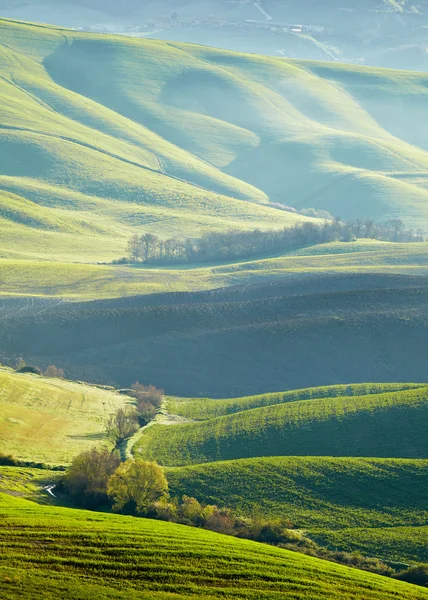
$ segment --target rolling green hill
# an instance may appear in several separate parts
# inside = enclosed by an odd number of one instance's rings
[[[181,496],[185,494],[193,496],[205,502],[221,505],[226,504],[246,515],[257,512],[265,516],[290,518],[295,528],[309,530],[318,529],[339,530],[356,527],[374,528],[403,526],[416,527],[426,525],[427,513],[426,509],[428,489],[428,460],[400,459],[309,457],[280,456],[234,460],[166,469],[172,494]]]
[[[268,200],[303,208],[311,205],[348,218],[373,218],[400,217],[417,227],[426,222],[428,155],[421,142],[419,124],[425,115],[426,76],[412,73],[298,62],[239,54],[201,47],[126,38],[86,35],[78,32],[1,20],[1,169],[0,173],[2,236],[1,249],[2,257],[85,262],[110,259],[123,254],[127,238],[134,231],[149,230],[166,236],[179,231],[185,236],[209,229],[285,226],[302,217],[267,206]],[[407,109],[398,131],[397,119],[387,117],[390,105],[395,112],[397,102],[405,102]]]
[[[365,395],[295,401],[248,410],[204,421],[173,426],[156,424],[147,430],[133,449],[135,455],[154,460],[168,466],[176,466],[231,459],[281,455],[298,456],[360,456],[410,458],[428,458],[428,446],[424,433],[428,420],[428,391],[426,387],[418,389]]]
[[[388,276],[403,274],[410,276],[428,275],[428,247],[427,243],[403,244],[367,241],[349,244],[337,242],[308,248],[278,257],[244,260],[233,264],[197,265],[162,268],[154,267],[128,267],[124,265],[103,265],[21,260],[15,251],[12,259],[0,259],[1,294],[9,296],[37,296],[76,300],[89,300],[145,294],[209,290],[227,286],[244,285],[282,280],[286,278],[291,281],[300,276],[326,275],[337,274],[347,278],[350,274],[362,274],[381,273]],[[34,246],[50,252],[56,251],[55,245],[43,238],[34,242]],[[98,240],[92,239],[91,243],[96,245]]]
[[[84,511],[39,506],[27,501],[0,495],[0,514],[3,525],[0,534],[2,553],[0,576],[3,597],[7,600],[17,598],[93,598],[158,598],[164,600],[173,596],[178,600],[193,597],[208,599],[224,597],[270,599],[289,597],[297,600],[312,599],[387,600],[399,597],[414,600],[428,599],[428,591],[414,586],[268,546],[179,525]]]
[[[19,374],[10,370],[0,369],[0,452],[13,455],[20,460],[48,463],[52,465],[69,463],[74,456],[96,444],[108,443],[105,434],[105,422],[107,417],[119,407],[125,404],[127,398],[114,392],[87,385],[63,380],[43,378],[35,375]]]
[[[225,415],[232,414],[251,409],[304,400],[309,400],[321,398],[346,397],[360,396],[405,390],[425,387],[425,384],[358,384],[350,385],[329,386],[296,390],[285,392],[265,394],[240,398],[217,400],[207,398],[203,399],[197,398],[187,399],[171,397],[165,400],[165,407],[168,412],[193,420],[206,420]]]
[[[245,515],[259,514],[271,518],[285,518],[290,520],[293,526],[318,542],[331,548],[350,552],[357,551],[389,561],[408,562],[424,562],[428,560],[427,493],[428,461],[422,460],[309,457],[276,457],[238,460],[167,469],[172,495],[189,495],[211,504],[226,505]]]

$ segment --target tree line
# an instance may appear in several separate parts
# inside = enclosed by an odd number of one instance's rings
[[[266,230],[254,229],[249,231],[235,230],[224,232],[205,232],[198,238],[175,238],[163,239],[151,233],[134,234],[128,242],[128,256],[115,262],[124,264],[129,263],[160,264],[206,262],[244,258],[257,255],[288,251],[301,247],[327,243],[337,241],[350,242],[360,239],[372,239],[391,242],[425,242],[424,232],[420,229],[415,230],[406,228],[404,222],[399,219],[390,219],[380,224],[368,219],[364,220],[344,221],[336,218],[331,220],[326,220],[321,224],[310,222],[301,223],[278,230]]]

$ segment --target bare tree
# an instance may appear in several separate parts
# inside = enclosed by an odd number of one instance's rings
[[[106,429],[108,438],[118,447],[123,442],[134,434],[139,429],[138,420],[138,415],[134,407],[130,407],[126,408],[120,408],[113,414],[109,417],[106,423]]]
[[[133,261],[136,262],[141,256],[141,244],[140,237],[136,234],[131,237],[131,238],[128,243],[128,253]]]

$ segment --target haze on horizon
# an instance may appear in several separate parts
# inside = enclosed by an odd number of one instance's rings
[[[328,61],[422,71],[428,70],[428,2],[408,0],[324,0],[317,2],[310,0],[261,0],[257,2],[250,0],[124,0],[119,3],[113,0],[0,0],[0,17],[51,24],[101,33],[118,33],[136,37],[154,38],[207,45],[231,50],[290,58]]]

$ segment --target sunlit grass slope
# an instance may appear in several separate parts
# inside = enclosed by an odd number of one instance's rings
[[[102,600],[109,598],[158,598],[164,600],[173,596],[178,600],[194,597],[210,599],[223,597],[269,599],[290,597],[299,600],[332,600],[387,600],[402,597],[411,600],[428,599],[428,592],[421,588],[269,546],[173,524],[83,511],[39,506],[30,502],[1,495],[0,502],[2,559],[0,569],[3,597],[7,600],[17,598],[98,598]]]
[[[172,494],[193,496],[202,501],[228,506],[245,515],[259,514],[271,518],[285,518],[290,520],[293,526],[324,545],[346,551],[359,551],[367,555],[400,562],[425,562],[428,558],[427,496],[428,492],[428,461],[422,460],[310,457],[275,457],[237,460],[169,469],[167,472]]]
[[[0,259],[1,295],[46,296],[79,300],[107,298],[144,294],[208,290],[227,286],[279,280],[285,277],[312,275],[373,273],[419,275],[428,275],[428,243],[400,244],[365,241],[354,243],[334,243],[311,247],[275,258],[250,259],[230,264],[165,268],[136,268],[119,265],[74,264],[67,262],[71,247],[89,262],[92,258],[91,247],[95,252],[101,239],[109,253],[115,241],[93,236],[84,251],[79,244],[79,237],[61,235],[61,247],[57,246],[57,239],[49,233],[32,235],[33,248],[38,248],[43,253],[60,259],[64,262],[22,260],[22,256],[28,256],[27,251],[21,252],[18,247],[12,251],[8,247],[3,255],[7,259]],[[13,235],[13,227],[6,225],[0,237],[0,249],[3,240]]]
[[[44,489],[46,486],[54,484],[61,476],[62,472],[45,469],[11,466],[0,466],[0,493],[5,493],[13,496],[35,501],[42,504],[55,502],[54,498]]]
[[[124,397],[116,393],[95,387],[62,380],[42,378],[34,375],[19,374],[7,369],[0,369],[0,452],[14,455],[17,459],[54,464],[66,464],[78,453],[98,444],[108,443],[105,436],[105,419],[117,408],[125,403]]]
[[[364,384],[329,386],[258,395],[240,398],[222,399],[215,400],[207,398],[202,398],[187,399],[171,397],[166,399],[165,406],[168,412],[194,420],[206,420],[255,408],[304,400],[310,400],[320,398],[349,397],[397,391],[425,387],[425,384],[382,384]]]
[[[1,217],[12,225],[3,244],[23,255],[49,258],[49,243],[57,246],[58,251],[80,260],[112,258],[123,253],[126,239],[134,230],[145,228],[166,235],[179,230],[181,234],[191,234],[210,228],[262,226],[269,227],[295,222],[298,217],[262,206],[268,199],[263,192],[221,171],[209,161],[210,156],[198,157],[177,140],[170,140],[156,131],[156,120],[162,121],[162,89],[188,62],[190,67],[198,61],[189,54],[174,49],[165,44],[133,42],[125,39],[85,36],[59,29],[19,24],[2,20],[0,24],[2,45],[0,51],[2,106],[0,116],[2,142],[0,185],[3,190]],[[232,160],[240,147],[257,144],[256,134],[211,119],[207,128],[204,118],[188,113],[195,123],[190,130],[197,139],[200,119],[205,133],[205,146],[220,146],[214,151]],[[128,108],[140,102],[149,104],[155,114],[129,114]],[[43,247],[34,246],[34,237],[48,241],[48,247],[43,253]],[[82,247],[79,254],[77,237]]]
[[[106,260],[123,254],[127,238],[135,231],[149,230],[164,235],[192,235],[208,229],[276,227],[295,222],[300,216],[267,207],[268,200],[296,206],[324,208],[344,218],[403,218],[407,223],[419,226],[428,221],[428,153],[416,141],[426,109],[426,75],[394,71],[296,62],[166,42],[83,34],[79,32],[0,20],[1,166],[0,173],[2,238],[0,252],[5,257],[87,261]],[[391,97],[407,106],[405,133],[397,132],[387,119]],[[418,118],[411,119],[413,105],[419,107]],[[380,111],[386,118],[377,119]]]
[[[252,409],[200,422],[183,424],[174,426],[158,425],[148,428],[134,448],[135,455],[157,460],[168,467],[231,459],[283,455],[400,457],[405,458],[428,458],[428,446],[425,434],[428,418],[428,400],[427,387],[419,389],[355,396],[303,400]]]

